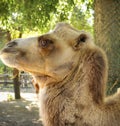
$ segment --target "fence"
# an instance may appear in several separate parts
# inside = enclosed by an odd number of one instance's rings
[[[11,78],[10,80],[10,75],[8,74],[0,74],[0,84],[4,84],[5,87],[7,84],[13,84],[13,80]]]
[[[25,73],[21,73],[19,77],[19,80],[21,87],[31,87],[32,83],[32,78],[29,74]],[[0,74],[0,84],[3,84],[4,87],[8,86],[9,84],[13,84],[13,78],[12,74]]]

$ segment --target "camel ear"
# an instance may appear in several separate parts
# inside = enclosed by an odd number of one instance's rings
[[[81,33],[77,39],[76,40],[74,46],[75,49],[80,49],[87,41],[88,37],[86,33]]]

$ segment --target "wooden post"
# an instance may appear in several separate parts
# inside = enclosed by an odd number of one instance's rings
[[[15,99],[20,99],[21,98],[20,93],[20,88],[19,75],[19,69],[18,71],[15,67],[13,70],[13,72],[14,80],[13,78],[14,85]]]

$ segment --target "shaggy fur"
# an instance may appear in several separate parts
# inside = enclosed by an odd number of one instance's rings
[[[107,77],[107,61],[105,53],[98,47],[94,44],[89,34],[83,31],[79,31],[64,23],[59,23],[53,31],[42,36],[28,39],[23,39],[15,40],[14,42],[19,44],[12,45],[12,49],[7,45],[1,52],[1,59],[6,65],[30,72],[34,79],[34,84],[39,97],[40,107],[40,112],[43,122],[44,126],[120,126],[120,94],[119,92],[109,97],[105,97],[105,93]],[[26,43],[29,39],[29,45],[27,44],[26,48],[20,45],[20,42]],[[37,49],[33,49],[32,42],[34,41],[35,48]],[[13,52],[18,51],[19,49],[19,53],[13,55]],[[21,57],[21,52],[25,54],[25,55]],[[35,50],[31,54],[30,50]],[[34,57],[31,56],[34,54]]]

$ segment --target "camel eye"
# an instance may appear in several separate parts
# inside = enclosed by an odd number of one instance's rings
[[[46,40],[42,40],[40,43],[41,47],[46,47],[48,45],[48,41]]]
[[[53,44],[52,40],[46,39],[42,39],[42,38],[38,40],[39,46],[40,47],[44,48],[48,47],[52,42]]]

